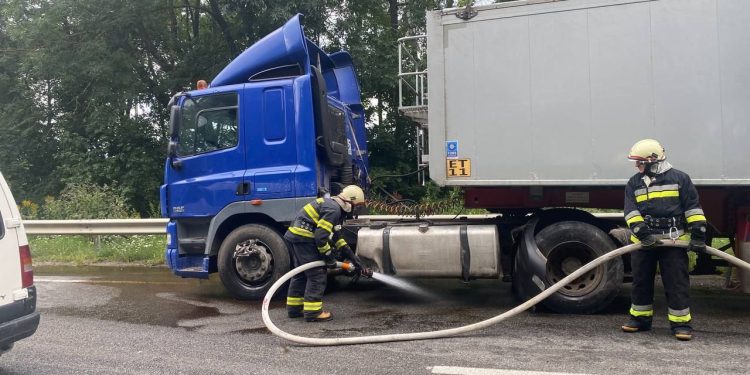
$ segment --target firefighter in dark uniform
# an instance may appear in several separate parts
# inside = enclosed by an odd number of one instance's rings
[[[364,194],[361,188],[353,184],[345,187],[339,195],[331,198],[318,198],[314,201],[304,206],[290,226],[284,237],[292,246],[293,263],[295,267],[314,261],[323,260],[330,264],[332,251],[339,251],[343,257],[351,261],[359,272],[365,270],[360,260],[347,244],[340,232],[340,227],[346,215],[352,212],[355,207],[364,204]],[[290,318],[304,317],[307,322],[326,321],[332,319],[332,314],[322,309],[322,297],[326,286],[327,276],[326,267],[316,267],[296,275],[291,279],[287,296],[287,311]]]
[[[654,281],[658,264],[664,286],[668,308],[668,317],[672,333],[679,341],[692,339],[691,315],[689,305],[689,290],[688,257],[686,249],[676,247],[660,247],[664,240],[689,240],[688,251],[704,251],[706,247],[706,218],[700,205],[697,191],[688,175],[674,168],[667,162],[663,147],[656,140],[646,139],[636,143],[632,148],[628,158],[635,161],[639,172],[630,178],[625,188],[624,211],[625,219],[632,233],[630,241],[642,244],[642,249],[633,253],[631,258],[633,279],[632,298],[629,321],[622,326],[624,332],[646,331],[652,329]]]

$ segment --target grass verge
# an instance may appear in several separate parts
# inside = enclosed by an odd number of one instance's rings
[[[164,256],[166,235],[144,235],[122,236],[111,235],[105,236],[79,236],[29,236],[29,241],[34,262],[67,263],[80,264],[107,263],[133,263],[151,265],[164,264]]]

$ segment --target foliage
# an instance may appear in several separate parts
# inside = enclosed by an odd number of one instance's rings
[[[417,165],[415,140],[416,136],[416,125],[398,113],[398,61],[397,40],[401,36],[424,34],[426,9],[431,9],[440,4],[432,0],[399,1],[395,0],[359,0],[342,2],[334,13],[338,15],[328,36],[331,41],[330,49],[342,48],[351,53],[358,73],[365,111],[370,125],[368,136],[368,148],[370,152],[370,176],[404,174],[415,170]],[[412,199],[419,199],[423,192],[417,184],[416,176],[412,174],[409,178],[381,180],[373,184],[376,190],[382,189]]]
[[[295,0],[283,1],[237,0],[7,0],[0,3],[0,81],[5,95],[0,95],[0,166],[19,199],[40,202],[47,196],[57,196],[69,183],[118,187],[127,204],[143,216],[154,215],[163,174],[168,116],[167,104],[172,95],[187,88],[198,79],[210,79],[245,48],[279,26],[296,13],[305,14],[305,34],[327,50],[346,49],[352,54],[356,65],[369,126],[369,146],[373,174],[402,174],[416,169],[415,126],[397,111],[397,39],[402,36],[423,33],[426,9],[453,6],[457,2],[436,0]],[[416,199],[425,194],[412,175],[406,179],[381,180],[379,187]]]
[[[75,236],[33,236],[29,238],[31,251],[35,263],[60,262],[64,263],[89,264],[103,262],[130,263],[134,262],[151,265],[162,264],[164,260],[164,253],[165,235],[152,235],[150,236],[101,236],[97,237]]]
[[[18,207],[21,214],[21,217],[27,220],[31,220],[40,219],[40,206],[32,201],[30,200],[23,200]]]
[[[53,220],[96,219],[117,219],[138,217],[136,213],[127,205],[124,195],[117,190],[107,186],[102,187],[85,184],[69,184],[62,192],[59,198],[47,197],[39,214],[40,218]]]

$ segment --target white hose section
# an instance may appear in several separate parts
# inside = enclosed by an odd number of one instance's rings
[[[641,248],[641,244],[632,244],[614,250],[599,257],[588,263],[534,297],[512,309],[494,317],[472,324],[455,328],[424,332],[336,338],[315,338],[299,336],[288,333],[280,329],[271,321],[268,311],[270,302],[277,289],[293,276],[308,269],[325,265],[324,261],[317,261],[305,264],[294,269],[283,276],[272,285],[264,298],[262,306],[262,314],[263,322],[272,333],[287,340],[302,344],[317,346],[345,345],[431,339],[453,336],[485,328],[514,316],[528,309],[537,304],[566,285],[592,269],[610,260]],[[737,266],[750,270],[750,264],[744,261],[711,247],[707,247],[706,252],[711,255],[719,257]],[[687,247],[688,241],[676,241],[672,243],[665,242],[662,246]]]

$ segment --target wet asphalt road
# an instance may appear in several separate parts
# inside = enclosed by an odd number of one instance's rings
[[[527,374],[532,371],[564,373],[619,374],[750,373],[750,296],[721,289],[721,278],[694,278],[692,291],[696,338],[690,342],[678,342],[669,335],[663,296],[656,296],[657,314],[654,331],[627,335],[618,331],[629,305],[627,284],[610,309],[598,315],[580,316],[530,312],[475,333],[447,339],[337,347],[308,347],[289,343],[269,333],[261,321],[260,302],[234,301],[222,289],[216,276],[207,281],[175,278],[164,268],[72,267],[36,267],[36,276],[42,320],[36,335],[17,343],[14,349],[0,358],[0,374],[421,374]],[[339,278],[326,295],[324,307],[333,310],[334,321],[322,323],[306,323],[285,318],[282,302],[273,302],[271,317],[280,328],[299,335],[315,337],[339,337],[425,331],[450,328],[490,318],[517,305],[508,284],[490,279],[465,284],[457,280],[418,280],[414,282],[441,297],[437,299],[418,298],[370,280],[348,287],[345,278]]]

